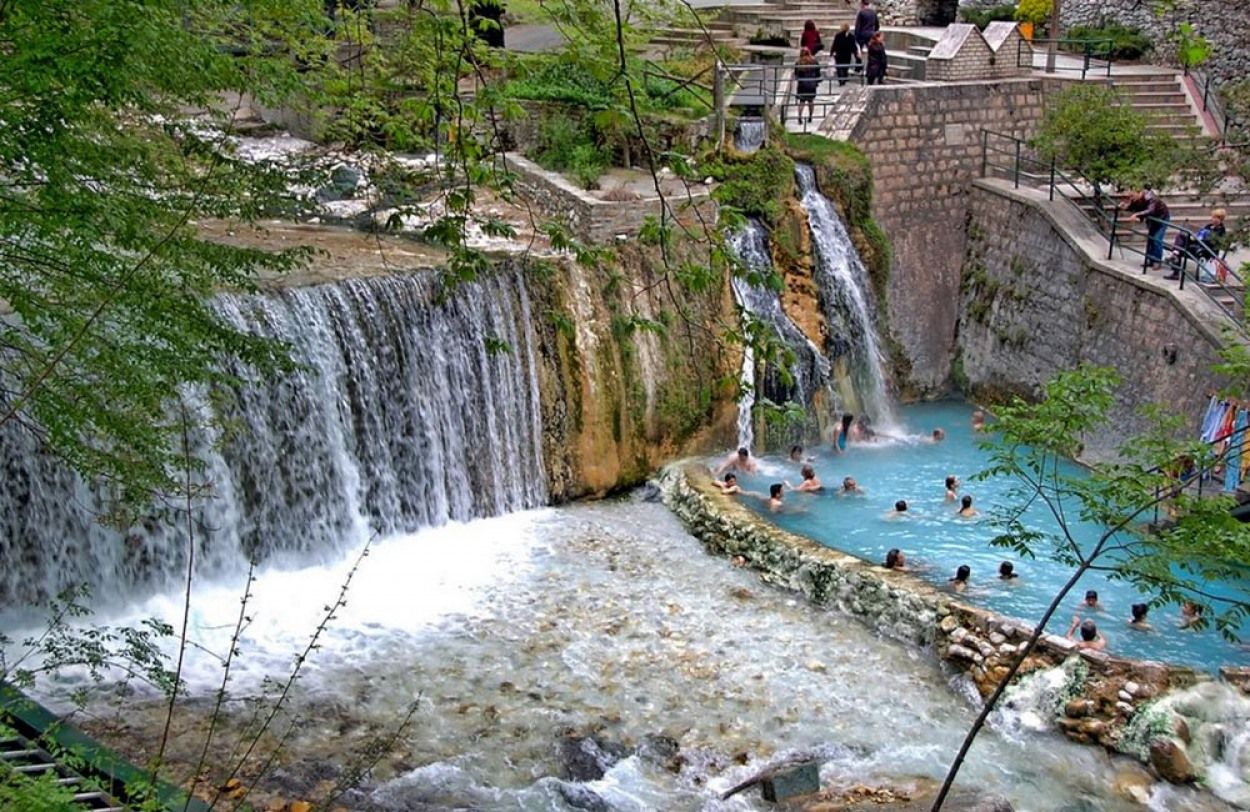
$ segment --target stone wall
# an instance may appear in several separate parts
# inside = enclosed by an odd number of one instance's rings
[[[515,185],[520,195],[540,213],[566,224],[575,236],[591,245],[608,244],[620,237],[636,236],[647,218],[660,216],[660,200],[656,197],[645,197],[635,200],[606,200],[578,187],[562,175],[544,169],[520,155],[513,153],[506,158],[516,178]],[[715,204],[706,192],[690,195],[675,193],[668,197],[670,212],[683,222],[688,220],[693,225],[700,215],[708,222],[716,222]]]
[[[710,552],[730,558],[735,565],[755,569],[763,581],[800,593],[817,605],[842,610],[895,639],[932,648],[943,661],[970,676],[983,697],[992,692],[1032,632],[1027,624],[967,605],[910,574],[891,571],[776,527],[735,500],[718,493],[704,465],[672,465],[661,474],[660,487],[665,502]],[[1194,693],[1209,692],[1208,685],[1235,695],[1246,691],[1247,669],[1229,669],[1218,684],[1189,668],[1121,658],[1102,652],[1078,650],[1073,642],[1054,635],[1043,635],[1018,672],[1027,680],[1063,681],[1041,700],[1041,708],[1069,738],[1114,749],[1151,764],[1163,779],[1185,782],[1196,776],[1187,752],[1187,724],[1178,706]]]
[[[1149,58],[1158,64],[1174,64],[1174,50],[1167,41],[1183,20],[1193,23],[1197,31],[1211,41],[1214,47],[1209,62],[1201,68],[1223,82],[1244,78],[1250,70],[1250,50],[1245,45],[1246,30],[1250,30],[1250,4],[1242,0],[1176,0],[1175,9],[1162,16],[1155,14],[1154,4],[1140,0],[1063,0],[1062,23],[1065,29],[1078,25],[1099,25],[1106,21],[1113,21],[1145,32],[1156,47]]]
[[[846,94],[846,110],[829,117],[825,132],[832,137],[848,139],[866,153],[872,165],[875,188],[873,215],[891,237],[893,254],[888,294],[889,332],[910,360],[911,370],[899,382],[907,393],[918,395],[936,394],[947,388],[954,356],[961,267],[963,263],[969,185],[981,173],[981,129],[986,128],[1018,136],[1032,135],[1041,117],[1043,96],[1054,80],[1018,79],[972,84],[873,87]]]
[[[1021,40],[1016,26],[999,23],[985,33],[994,35],[992,41],[974,26],[967,24],[957,24],[948,26],[942,37],[933,47],[926,60],[925,79],[929,81],[953,82],[960,81],[977,81],[1012,78],[1031,73],[1031,48],[1027,51],[1029,59],[1022,59],[1022,50],[1030,47]]]
[[[1121,441],[1148,428],[1136,407],[1153,402],[1187,418],[1195,428],[1207,404],[1207,393],[1222,383],[1210,370],[1217,357],[1219,316],[1192,285],[1183,292],[1154,275],[1146,278],[1128,264],[1106,262],[1106,243],[1076,208],[1065,202],[1048,203],[1044,193],[1024,189],[1014,190],[1004,181],[978,181],[972,189],[969,211],[969,242],[964,262],[959,339],[962,371],[973,396],[991,400],[1010,393],[1034,394],[1050,376],[1084,361],[1116,368],[1124,379],[1111,417],[1114,430],[1087,440],[1087,454],[1095,458],[1112,456]]]

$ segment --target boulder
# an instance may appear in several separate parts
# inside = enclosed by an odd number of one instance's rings
[[[1182,745],[1171,739],[1165,738],[1156,738],[1149,743],[1149,753],[1150,763],[1160,777],[1171,783],[1180,784],[1191,783],[1198,777]]]
[[[621,745],[590,736],[582,737],[575,735],[568,735],[558,740],[557,747],[561,777],[569,781],[580,782],[600,780],[610,767],[630,754],[628,749]]]

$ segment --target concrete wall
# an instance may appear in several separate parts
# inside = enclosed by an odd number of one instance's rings
[[[1033,394],[1046,379],[1083,361],[1116,368],[1124,379],[1112,417],[1113,431],[1087,440],[1087,455],[1109,457],[1121,441],[1147,428],[1136,408],[1154,402],[1186,417],[1195,428],[1206,406],[1208,392],[1221,384],[1210,368],[1218,359],[1220,313],[1191,285],[1179,292],[1176,284],[1141,275],[1130,261],[1106,263],[1106,243],[1079,210],[1065,201],[1049,204],[1044,193],[1024,189],[1012,190],[1008,182],[986,180],[972,186],[968,209],[968,242],[964,265],[958,338],[962,370],[974,396],[990,397],[1011,393]],[[1165,357],[1165,347],[1177,350],[1173,364]]]
[[[955,333],[959,307],[960,271],[963,263],[969,185],[981,173],[981,129],[986,128],[1019,136],[1031,135],[1041,118],[1043,95],[1052,80],[1020,79],[983,83],[873,87],[846,94],[846,111],[830,117],[825,134],[850,140],[864,151],[872,164],[875,190],[873,215],[890,236],[894,248],[888,295],[889,331],[911,361],[910,376],[899,382],[905,390],[917,395],[935,394],[948,386],[955,349]]]

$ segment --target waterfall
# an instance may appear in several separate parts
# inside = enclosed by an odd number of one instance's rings
[[[757,381],[754,349],[749,346],[745,348],[742,372],[742,387],[746,394],[739,404],[738,426],[739,446],[751,448],[754,440],[752,413],[758,395],[762,390],[773,402],[794,401],[810,407],[813,395],[829,380],[831,370],[829,362],[817,346],[810,341],[784,311],[778,292],[764,285],[753,285],[743,276],[733,276],[732,287],[736,301],[746,314],[769,327],[778,340],[795,354],[795,362],[788,368],[794,383],[786,387],[774,370],[767,370],[763,381]],[[745,227],[734,236],[732,243],[735,252],[748,269],[759,272],[769,272],[772,266],[766,229],[757,219],[750,219]]]
[[[829,354],[836,359],[845,359],[853,393],[859,409],[880,425],[893,423],[893,412],[886,381],[884,360],[877,335],[868,274],[834,205],[818,189],[812,167],[800,164],[795,169],[802,205],[808,216],[816,263],[816,275],[829,328]]]
[[[195,475],[212,489],[195,511],[198,572],[209,575],[245,566],[247,561],[301,561],[330,557],[374,530],[386,534],[539,506],[546,502],[546,481],[541,452],[541,418],[529,302],[520,274],[493,276],[459,288],[443,301],[434,274],[424,273],[288,289],[257,295],[223,294],[213,303],[221,318],[239,330],[285,341],[298,368],[270,381],[228,363],[227,370],[241,382],[227,393],[186,392],[183,399],[204,425],[191,438],[202,467]],[[123,533],[98,523],[107,500],[41,450],[29,433],[9,427],[0,432],[0,453],[6,475],[0,485],[0,549],[6,564],[0,579],[0,605],[28,604],[77,583],[123,595],[137,587],[158,588],[179,578],[185,563],[185,524],[159,508]]]
[[[744,153],[752,153],[758,150],[764,143],[766,131],[766,121],[761,118],[739,118],[737,121],[734,142],[735,148]]]

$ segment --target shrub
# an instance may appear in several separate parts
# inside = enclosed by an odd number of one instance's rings
[[[509,96],[519,99],[568,103],[594,110],[607,108],[612,104],[612,94],[609,86],[595,77],[590,72],[559,59],[528,60],[525,64],[528,69],[520,76],[507,83],[506,91]]]
[[[540,124],[537,147],[530,156],[544,168],[553,171],[569,173],[579,184],[588,189],[595,188],[598,180],[610,163],[608,155],[597,143],[594,133],[587,124],[566,114],[545,115]]]
[[[963,22],[975,25],[980,29],[985,29],[991,22],[1000,21],[1014,21],[1016,7],[1012,4],[1004,4],[982,9],[960,9],[960,17]]]
[[[785,33],[779,32],[767,32],[762,29],[757,29],[756,33],[747,40],[750,45],[767,46],[775,46],[786,47],[790,46],[789,38]]]
[[[1092,43],[1092,53],[1097,56],[1112,59],[1132,60],[1139,59],[1152,49],[1152,43],[1148,37],[1139,30],[1112,23],[1100,27],[1088,26],[1076,26],[1066,32],[1063,48],[1070,51],[1083,52],[1084,46],[1081,40],[1105,41]]]
[[[1053,8],[1053,0],[1019,0],[1014,13],[1015,19],[1025,22],[1029,22],[1035,25],[1043,25],[1050,20]]]

